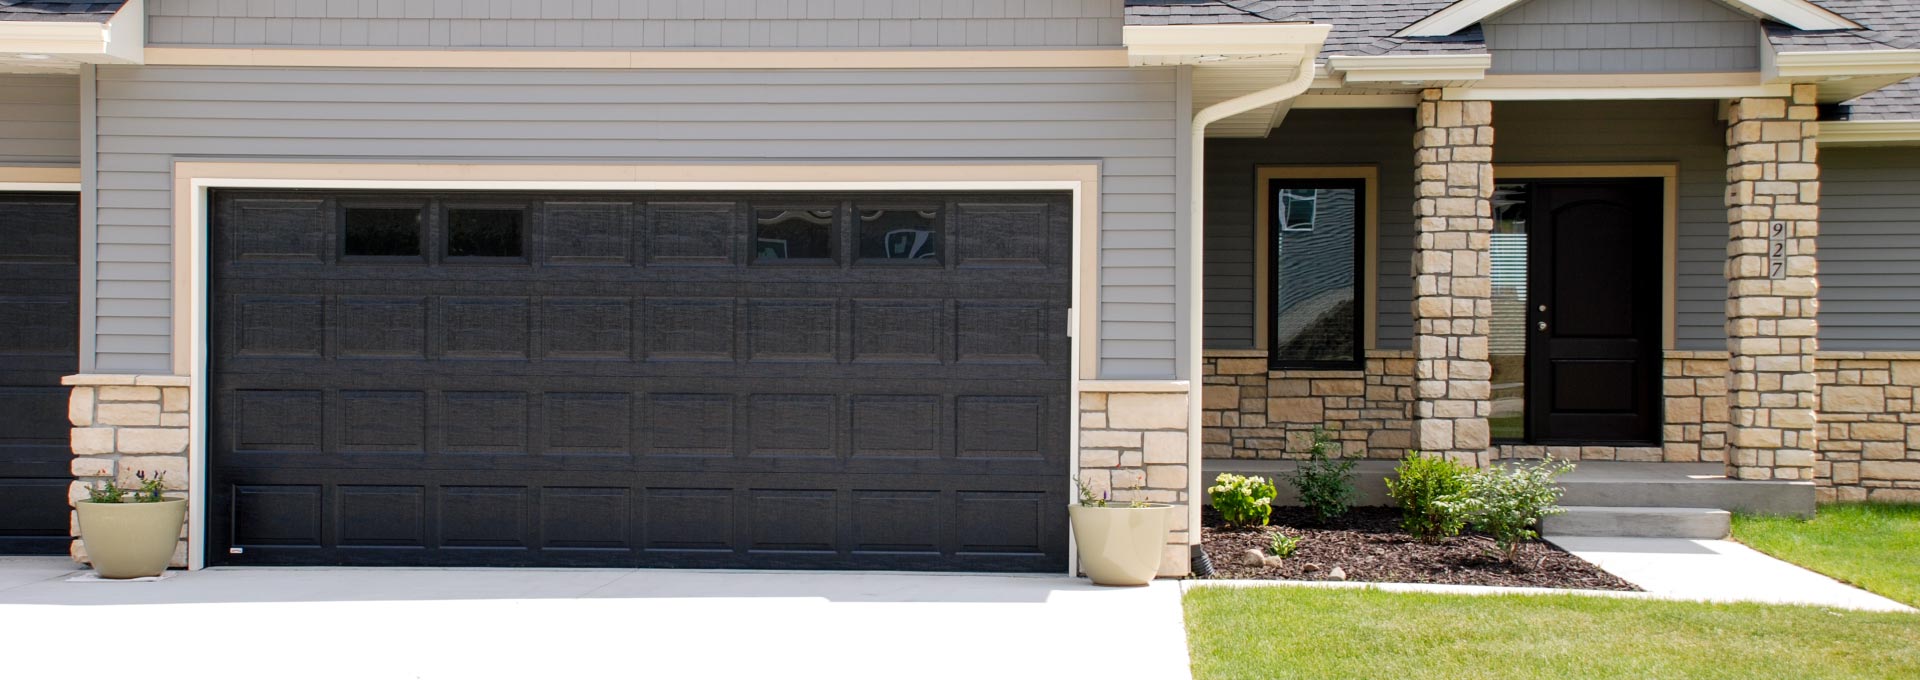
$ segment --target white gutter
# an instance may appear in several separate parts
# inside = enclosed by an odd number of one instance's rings
[[[1317,48],[1304,56],[1294,78],[1286,83],[1210,105],[1193,115],[1191,129],[1188,204],[1188,305],[1195,322],[1188,327],[1189,427],[1189,487],[1193,495],[1188,501],[1190,542],[1199,535],[1202,499],[1199,495],[1204,486],[1202,468],[1204,457],[1202,420],[1204,324],[1199,322],[1203,312],[1205,144],[1206,130],[1211,124],[1230,117],[1292,99],[1306,92],[1315,80],[1316,72],[1314,61]]]

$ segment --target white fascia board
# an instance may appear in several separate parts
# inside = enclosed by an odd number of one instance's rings
[[[1818,142],[1823,146],[1903,146],[1920,144],[1920,120],[1887,120],[1883,121],[1827,121],[1819,123]]]
[[[1288,23],[1284,24],[1236,24],[1157,26],[1127,26],[1123,28],[1123,42],[1132,58],[1192,57],[1196,59],[1210,57],[1231,58],[1296,53],[1317,53],[1332,28],[1326,24]]]
[[[1333,56],[1328,58],[1329,69],[1340,76],[1345,84],[1410,83],[1479,81],[1484,78],[1492,63],[1491,54]]]
[[[1757,17],[1768,18],[1801,30],[1855,30],[1863,27],[1807,0],[1722,0]],[[1394,34],[1398,37],[1436,37],[1449,36],[1498,14],[1526,0],[1461,0]]]
[[[1768,70],[1766,77],[1771,80],[1780,79],[1789,80],[1882,75],[1920,75],[1920,50],[1902,49],[1882,50],[1809,51],[1803,52],[1775,52],[1765,65]]]
[[[107,22],[81,21],[32,21],[0,22],[0,54],[42,54],[70,61],[99,64],[137,64],[143,61],[145,20],[142,0],[131,0]]]
[[[1733,99],[1756,97],[1790,97],[1792,86],[1788,84],[1763,84],[1756,85],[1652,87],[1624,87],[1502,88],[1498,87],[1446,88],[1442,97],[1447,100],[1472,101],[1589,101],[1622,100]]]

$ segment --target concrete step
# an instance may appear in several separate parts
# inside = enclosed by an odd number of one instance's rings
[[[1731,513],[1722,509],[1679,507],[1611,507],[1562,505],[1566,512],[1544,518],[1541,531],[1544,536],[1559,536],[1669,538],[1719,540],[1727,537],[1730,532]]]
[[[1719,463],[1699,464],[1586,462],[1558,480],[1565,492],[1561,500],[1562,506],[1588,506],[1658,508],[1711,508],[1746,513],[1811,517],[1815,507],[1815,488],[1812,482],[1754,481],[1727,479]]]

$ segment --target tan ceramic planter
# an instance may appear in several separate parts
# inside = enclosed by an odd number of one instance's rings
[[[99,503],[83,501],[76,504],[81,537],[92,565],[102,578],[119,579],[158,576],[166,570],[175,551],[187,504],[184,499],[168,499],[149,503]]]
[[[1156,577],[1167,540],[1169,505],[1152,504],[1143,508],[1132,508],[1121,505],[1110,507],[1069,506],[1070,518],[1078,552],[1080,569],[1097,585],[1120,586],[1138,586],[1148,584]]]

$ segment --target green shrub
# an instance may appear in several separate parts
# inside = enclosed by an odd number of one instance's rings
[[[1389,496],[1398,502],[1403,514],[1402,528],[1421,542],[1433,543],[1457,535],[1465,525],[1465,518],[1437,501],[1459,493],[1466,488],[1466,479],[1472,470],[1441,456],[1422,456],[1416,451],[1410,451],[1408,457],[1397,466],[1394,476],[1385,480]]]
[[[1281,533],[1275,533],[1269,547],[1269,552],[1277,557],[1286,558],[1291,557],[1297,551],[1300,540],[1299,538]]]
[[[1542,517],[1564,512],[1557,504],[1563,490],[1553,482],[1557,476],[1571,470],[1573,466],[1565,462],[1544,461],[1534,464],[1516,464],[1476,471],[1467,476],[1465,488],[1461,492],[1435,501],[1448,511],[1460,514],[1476,529],[1493,537],[1501,551],[1502,558],[1511,562],[1521,543],[1539,537],[1534,528]]]
[[[1260,476],[1244,477],[1223,472],[1216,479],[1216,484],[1208,489],[1211,505],[1221,514],[1223,519],[1229,526],[1238,527],[1265,526],[1271,515],[1271,504],[1277,493],[1274,485]]]
[[[1301,504],[1312,512],[1320,522],[1326,523],[1346,513],[1357,493],[1351,473],[1357,461],[1344,459],[1334,460],[1327,454],[1336,447],[1331,437],[1323,428],[1316,428],[1313,433],[1308,459],[1302,462],[1289,480],[1298,493]]]

